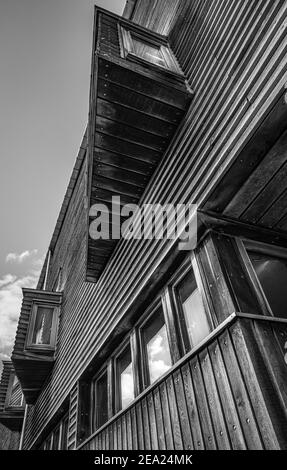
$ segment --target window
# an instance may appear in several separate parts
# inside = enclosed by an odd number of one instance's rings
[[[13,382],[10,396],[8,404],[8,407],[20,407],[24,406],[24,398],[21,387],[20,383],[16,375],[14,375],[13,379],[12,377]]]
[[[55,450],[59,450],[60,436],[60,425],[53,433],[53,440],[52,449]]]
[[[87,401],[88,423],[82,418],[83,427],[94,432],[110,420],[112,415],[130,406],[138,395],[168,372],[174,364],[185,354],[205,339],[211,332],[214,326],[212,318],[207,305],[207,300],[203,295],[203,289],[195,260],[191,262],[189,258],[162,289],[158,296],[141,317],[136,320],[133,327],[115,352],[113,343],[110,356],[106,358],[106,365],[98,371],[97,375],[87,381],[87,377],[83,378],[82,396],[83,410]],[[87,399],[87,389],[89,394]]]
[[[162,67],[167,68],[167,64],[161,47],[138,39],[132,36],[133,52],[136,56],[151,63]]]
[[[145,365],[145,380],[147,384],[151,384],[157,380],[161,376],[170,369],[172,363],[168,339],[167,330],[162,310],[159,307],[144,325],[141,330],[142,346]]]
[[[54,429],[40,445],[38,450],[67,450],[68,429],[69,415],[68,413],[59,421]]]
[[[128,345],[120,355],[116,359],[116,374],[118,398],[118,409],[124,409],[134,400],[135,396],[134,387],[133,368],[130,345]]]
[[[38,304],[34,303],[32,311],[28,334],[27,343],[27,348],[53,349],[55,347],[56,335],[57,318],[58,310],[54,305]]]
[[[93,391],[94,415],[94,419],[93,426],[94,430],[99,428],[108,421],[108,377],[107,370],[106,368],[94,382]]]
[[[259,251],[248,250],[248,254],[262,289],[271,311],[274,316],[277,317],[287,318],[287,292],[286,288],[287,284],[287,259],[278,253],[278,256],[274,254],[268,254],[268,250],[267,248],[266,253]]]
[[[61,436],[60,449],[63,450],[67,450],[68,448],[68,429],[69,417],[70,416],[66,415],[62,422],[62,429]]]
[[[188,274],[176,285],[175,290],[181,318],[183,325],[183,332],[184,342],[186,343],[187,349],[191,349],[197,345],[209,335],[212,329],[210,319],[206,312],[203,302],[202,296],[198,288],[194,274],[192,270],[189,270]]]
[[[128,30],[124,28],[121,28],[122,48],[122,56],[128,59],[158,67],[165,69],[167,71],[182,74],[182,73],[171,51],[166,43],[151,34],[147,35],[136,31]]]

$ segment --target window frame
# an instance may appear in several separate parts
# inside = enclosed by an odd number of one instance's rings
[[[119,33],[120,41],[121,57],[143,65],[148,66],[158,71],[163,71],[168,74],[177,76],[183,74],[169,46],[168,42],[164,42],[158,38],[150,36],[147,32],[146,35],[143,31],[137,30],[131,27],[119,25]],[[153,47],[155,47],[160,50],[166,64],[166,67],[161,66],[153,63],[137,55],[135,49],[133,41],[133,37],[138,40],[149,44]]]
[[[97,372],[92,378],[90,384],[91,384],[90,391],[91,415],[91,420],[90,424],[91,430],[91,434],[97,431],[109,421],[113,415],[113,399],[112,392],[113,390],[112,369],[111,370],[112,359],[110,359],[104,363],[104,364]],[[99,426],[98,424],[97,409],[96,389],[97,383],[105,374],[107,377],[107,389],[108,393],[107,400],[107,421]]]
[[[181,346],[183,356],[190,352],[196,346],[192,345],[188,332],[185,318],[178,292],[178,286],[191,271],[194,276],[196,285],[202,299],[206,316],[210,329],[210,333],[217,327],[214,313],[211,308],[202,280],[202,276],[198,266],[195,254],[193,254],[179,269],[172,278],[169,284],[169,288],[173,302],[174,308],[174,315],[176,319],[178,327]]]
[[[58,322],[60,310],[58,304],[48,301],[44,301],[34,300],[32,306],[28,327],[26,340],[25,345],[25,349],[31,350],[46,351],[55,351],[56,345],[58,326]],[[38,309],[40,307],[47,307],[53,309],[53,314],[51,330],[51,336],[49,345],[40,345],[33,343],[33,337]]]
[[[175,363],[172,348],[171,339],[169,329],[169,324],[167,320],[165,311],[162,300],[162,294],[160,297],[155,300],[147,310],[146,310],[137,326],[138,332],[138,341],[140,352],[141,363],[140,371],[142,383],[142,391],[143,391],[150,386],[155,384],[159,380],[161,379],[161,376],[156,379],[151,385],[150,380],[148,362],[143,336],[143,331],[145,327],[149,321],[155,314],[158,309],[161,309],[167,331],[167,336],[171,361],[171,369]]]
[[[276,317],[266,296],[260,281],[257,275],[252,262],[249,255],[249,251],[257,252],[263,254],[279,258],[287,259],[287,248],[282,247],[278,246],[270,245],[266,243],[248,239],[242,238],[237,237],[235,240],[246,271],[250,282],[254,290],[258,300],[264,316],[269,316]]]
[[[64,450],[68,450],[68,437],[69,415],[69,411],[66,411],[62,417],[57,423],[44,440],[39,446],[39,450]],[[65,449],[63,447],[63,436],[64,436],[63,432],[64,424],[67,423],[67,448]],[[53,449],[54,445],[54,442],[55,434],[59,429],[59,439],[57,449]]]
[[[130,348],[132,369],[133,380],[134,390],[134,398],[127,407],[136,399],[138,390],[137,391],[136,382],[134,356],[132,345],[132,331],[125,339],[117,350],[113,358],[113,362],[114,388],[114,405],[115,413],[123,411],[127,408],[121,408],[121,387],[119,370],[118,363],[120,357],[125,351],[128,347]]]

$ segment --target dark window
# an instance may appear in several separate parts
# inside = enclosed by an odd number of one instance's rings
[[[146,367],[146,377],[148,384],[151,384],[166,372],[169,370],[172,365],[171,357],[167,333],[167,329],[162,311],[159,307],[142,329],[143,353],[145,357]]]
[[[99,428],[108,421],[108,385],[107,370],[95,380],[94,385],[94,428],[97,429]]]
[[[62,427],[61,445],[61,450],[67,450],[68,448],[67,442],[68,436],[68,426],[69,418],[67,415],[63,422]]]
[[[266,254],[250,251],[248,253],[257,276],[267,300],[274,316],[279,317],[287,318],[287,259],[273,256]]]
[[[59,450],[60,436],[60,427],[59,427],[54,431],[53,436],[53,447],[52,445],[53,450]]]
[[[69,416],[67,413],[57,424],[57,425],[54,429],[48,436],[42,444],[40,444],[39,449],[46,450],[51,450],[51,445],[53,450],[67,450],[68,425],[69,420]]]
[[[118,405],[119,409],[124,409],[133,401],[134,397],[134,384],[131,351],[129,344],[122,353],[118,357],[116,360],[116,366],[118,394]]]
[[[45,450],[51,450],[52,436],[53,435],[49,436],[49,437],[46,442]]]
[[[195,276],[191,270],[176,287],[176,291],[182,318],[184,323],[185,333],[187,333],[187,340],[191,348],[197,345],[209,335],[212,330],[209,317],[206,312],[201,294],[196,283]]]

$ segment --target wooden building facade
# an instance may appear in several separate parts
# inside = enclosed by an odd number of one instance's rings
[[[287,449],[287,191],[286,180],[287,158],[287,3],[283,0],[129,0],[122,18],[96,7],[92,60],[89,120],[36,291],[25,290],[12,360],[27,402],[27,411],[23,431],[23,449]],[[112,208],[112,196],[121,196],[121,204],[198,204],[198,243],[193,251],[180,251],[177,239],[94,239],[96,203]],[[126,213],[118,220],[119,225],[128,218]]]

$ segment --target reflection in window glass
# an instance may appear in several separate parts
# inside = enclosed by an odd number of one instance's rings
[[[135,38],[133,36],[133,43],[134,51],[135,55],[149,62],[162,67],[166,68],[167,66],[165,59],[162,52],[161,47],[151,44]]]
[[[253,252],[249,252],[249,256],[268,302],[270,306],[274,316],[279,317],[287,318],[287,260],[283,258],[278,258],[264,254]]]
[[[149,321],[143,330],[143,339],[146,352],[149,379],[149,383],[151,384],[162,375],[169,370],[172,364],[167,334],[167,330],[161,310],[158,310]]]
[[[54,308],[41,306],[38,306],[36,316],[35,325],[33,333],[32,343],[36,345],[49,345],[51,342],[51,335],[53,316]]]
[[[195,278],[191,271],[178,286],[178,293],[184,316],[186,326],[191,346],[194,347],[207,337],[211,331],[211,329],[205,310],[202,297],[197,286]]]
[[[133,375],[131,353],[129,346],[120,356],[118,359],[118,370],[120,393],[120,408],[123,409],[127,407],[134,399],[134,384]]]

